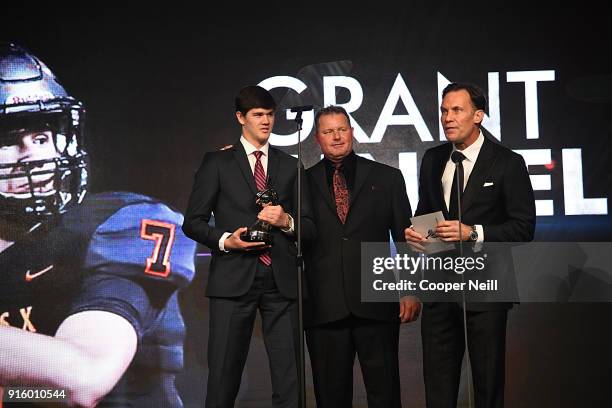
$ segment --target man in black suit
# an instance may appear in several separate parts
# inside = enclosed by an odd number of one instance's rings
[[[415,216],[440,211],[444,213],[446,221],[438,223],[435,234],[444,241],[499,242],[523,242],[532,240],[535,228],[535,205],[533,192],[526,166],[521,156],[485,137],[480,130],[486,103],[483,92],[476,86],[469,84],[453,83],[444,88],[441,109],[441,121],[448,143],[426,150],[421,163],[419,185],[419,201]],[[476,408],[502,407],[504,402],[505,334],[508,309],[512,308],[512,303],[466,303],[465,315],[461,302],[424,303],[421,327],[427,408],[456,408],[462,359],[466,346],[464,339],[464,315],[467,329],[467,346],[473,374]],[[457,221],[458,215],[456,181],[463,169],[463,192],[461,196],[462,224]],[[426,239],[411,228],[405,230],[406,240],[418,246]],[[456,166],[454,162],[461,162],[463,166]]]
[[[268,141],[274,122],[275,102],[269,92],[259,86],[249,86],[242,89],[236,99],[236,117],[242,128],[242,137],[233,146],[225,150],[206,153],[196,175],[183,226],[186,235],[210,248],[212,256],[206,293],[210,300],[210,325],[208,347],[209,372],[206,407],[233,407],[247,355],[255,317],[259,308],[262,319],[262,329],[269,360],[273,387],[272,407],[298,407],[297,336],[297,291],[294,219],[297,206],[296,185],[297,181],[296,160],[289,155],[270,146]],[[272,224],[273,245],[269,247],[260,242],[247,242],[241,239],[241,234],[258,219]],[[273,187],[278,194],[279,205],[268,205],[262,209],[255,203],[255,194],[267,187]],[[304,198],[302,208],[302,235],[305,241],[314,236],[314,223],[310,215],[309,201]],[[303,197],[307,197],[309,192],[305,188]],[[214,225],[210,220],[214,212]]]
[[[395,241],[404,241],[404,230],[410,223],[411,210],[402,175],[399,170],[357,156],[352,149],[353,132],[347,112],[342,107],[330,106],[318,112],[316,118],[316,138],[325,158],[306,172],[313,199],[313,209],[317,230],[317,238],[306,254],[306,273],[309,297],[306,306],[306,336],[312,367],[317,407],[322,408],[344,408],[352,406],[353,364],[357,352],[362,370],[370,407],[392,408],[401,407],[398,360],[399,323],[417,319],[421,304],[415,299],[407,297],[396,303],[367,303],[361,301],[360,256],[362,242],[389,242],[390,231]]]

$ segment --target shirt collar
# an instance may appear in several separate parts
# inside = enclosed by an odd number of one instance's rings
[[[268,157],[269,147],[269,142],[268,142],[259,149],[258,149],[254,146],[248,141],[246,139],[243,135],[241,135],[240,140],[244,148],[247,155],[248,156],[252,154],[254,152],[258,150],[262,152],[267,157]]]
[[[354,151],[351,151],[341,162],[344,168],[349,170],[355,167],[356,160],[357,156]],[[323,159],[327,167],[331,168],[335,167],[332,161],[325,157]]]
[[[478,156],[480,150],[484,142],[484,137],[481,130],[476,141],[469,146],[463,150],[458,150],[453,144],[453,151],[459,151],[471,162],[475,162]]]

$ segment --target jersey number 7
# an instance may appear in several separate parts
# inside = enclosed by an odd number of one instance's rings
[[[175,226],[174,224],[153,220],[143,219],[141,223],[141,238],[144,239],[155,241],[155,246],[152,256],[148,258],[144,272],[151,275],[167,278],[171,271],[169,259],[175,236]]]

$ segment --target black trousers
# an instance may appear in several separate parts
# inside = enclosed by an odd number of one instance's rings
[[[423,307],[421,326],[423,353],[423,365],[427,408],[456,408],[460,380],[462,359],[465,351],[463,316],[463,309],[456,303],[425,303]],[[476,408],[499,408],[504,406],[505,349],[507,310],[496,310],[494,311],[467,311],[467,333],[470,362],[473,376],[474,400]]]
[[[353,380],[353,366],[356,353],[363,373],[369,408],[401,408],[398,359],[399,323],[382,322],[351,316],[338,321],[306,329],[307,343],[311,361],[317,408],[352,408]]]
[[[233,408],[247,356],[257,310],[261,313],[263,337],[269,360],[273,393],[271,406],[275,408],[297,408],[299,389],[296,346],[298,339],[297,305],[295,300],[291,300],[280,295],[274,281],[271,267],[259,263],[253,285],[247,294],[236,298],[210,298],[210,321],[208,347],[208,358],[209,372],[206,401],[206,408]]]

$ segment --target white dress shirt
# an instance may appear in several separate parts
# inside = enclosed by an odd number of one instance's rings
[[[263,153],[260,160],[266,177],[268,173],[267,170],[268,160],[269,144],[268,142],[263,146],[259,149],[258,149],[250,143],[241,135],[240,141],[243,146],[247,156],[252,173],[254,174],[254,170],[256,159],[254,152],[259,150]]]
[[[477,159],[481,148],[484,142],[484,137],[481,131],[475,142],[463,150],[458,150],[453,144],[453,151],[459,151],[467,158],[463,161],[464,175],[464,180],[463,191],[465,188]],[[442,176],[442,183],[445,203],[448,210],[449,208],[450,197],[453,186],[452,184],[456,165],[451,161],[450,154]],[[475,225],[478,235],[477,242],[484,242],[484,233],[482,225]]]

